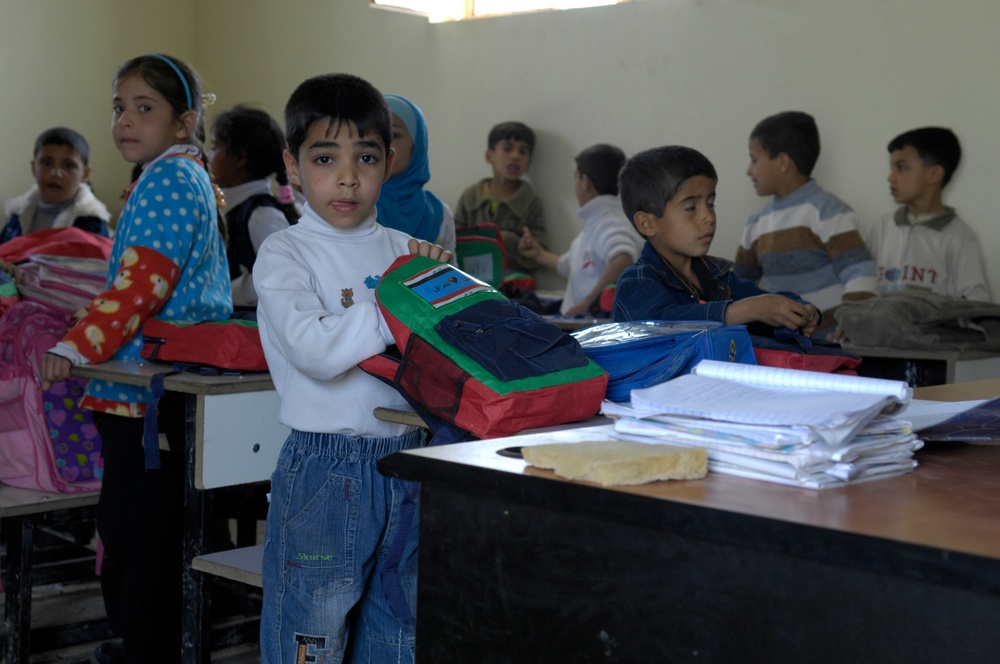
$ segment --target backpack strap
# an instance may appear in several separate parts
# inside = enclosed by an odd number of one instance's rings
[[[417,527],[419,484],[415,482],[404,482],[404,495],[401,501],[398,520],[398,535],[392,541],[383,560],[383,569],[380,575],[384,595],[391,612],[400,624],[410,633],[415,632],[415,619],[404,594],[398,571],[398,567],[402,560],[405,540],[404,534]],[[366,359],[358,365],[361,369],[398,390],[404,398],[433,432],[427,445],[448,444],[472,439],[471,434],[436,416],[410,397],[396,385],[393,379],[399,366],[399,359],[383,354]]]
[[[170,371],[162,372],[153,375],[150,384],[150,389],[153,395],[148,405],[144,416],[143,433],[143,445],[145,461],[145,469],[150,470],[161,469],[159,443],[158,410],[159,402],[166,393],[164,386],[165,378],[178,374],[196,365],[185,363],[174,363]]]

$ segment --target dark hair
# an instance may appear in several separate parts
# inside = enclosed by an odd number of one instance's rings
[[[132,76],[140,76],[144,82],[162,95],[170,105],[176,120],[190,110],[197,116],[194,131],[188,136],[187,143],[193,145],[199,149],[201,160],[210,179],[214,184],[204,151],[205,132],[203,91],[199,77],[195,71],[180,59],[162,54],[147,54],[129,60],[120,66],[114,77],[114,86],[123,79]],[[217,215],[219,231],[225,242],[228,237],[223,210],[217,209]]]
[[[691,148],[680,146],[665,146],[644,151],[634,156],[626,162],[619,176],[620,195],[625,215],[634,222],[635,213],[642,211],[660,217],[667,204],[689,178],[701,175],[717,181],[718,179],[714,166],[703,154]]]
[[[583,150],[574,158],[578,173],[582,176],[587,176],[600,195],[617,195],[619,190],[618,181],[618,174],[626,160],[625,154],[620,148],[607,144],[596,144]]]
[[[888,145],[888,152],[900,150],[907,146],[912,146],[927,166],[941,165],[944,171],[942,187],[948,184],[958,166],[961,159],[961,147],[957,137],[949,128],[935,127],[923,127],[904,132],[892,140]]]
[[[786,111],[763,119],[753,129],[750,138],[756,139],[772,159],[782,152],[788,155],[801,175],[810,177],[820,152],[820,140],[818,128],[813,117],[805,112],[797,111]]]
[[[251,179],[256,180],[262,179],[274,174],[278,185],[289,185],[283,157],[285,146],[285,139],[283,131],[276,121],[266,112],[241,104],[222,112],[216,119],[212,127],[212,135],[216,141],[223,143],[231,156],[246,159],[244,168]],[[297,223],[298,215],[293,204],[278,204],[291,225]]]
[[[535,145],[535,134],[531,128],[521,122],[513,121],[509,121],[500,123],[494,126],[489,133],[488,138],[488,149],[493,150],[500,141],[508,140],[513,141],[522,141],[528,144],[529,148],[529,153],[533,154]]]
[[[311,126],[318,122],[325,121],[332,125],[342,122],[353,124],[361,136],[374,132],[381,138],[387,154],[391,143],[391,114],[383,95],[373,86],[362,78],[348,74],[336,73],[322,75],[311,78],[299,85],[288,100],[285,110],[286,136],[290,153],[298,161],[298,154]]]
[[[87,166],[89,162],[89,145],[83,136],[77,132],[71,129],[63,127],[54,127],[44,131],[37,137],[34,147],[34,156],[37,156],[44,146],[51,145],[68,146],[79,156],[84,166]]]

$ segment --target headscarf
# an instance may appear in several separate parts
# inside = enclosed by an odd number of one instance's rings
[[[384,183],[376,206],[378,212],[377,219],[380,224],[405,232],[418,239],[434,242],[438,237],[443,216],[443,202],[436,196],[422,188],[431,177],[428,155],[428,130],[425,118],[419,107],[403,97],[387,93],[385,97],[392,113],[401,119],[412,139],[413,147],[409,164],[405,170]]]

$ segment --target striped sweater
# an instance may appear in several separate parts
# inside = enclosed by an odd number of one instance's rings
[[[790,291],[813,303],[826,314],[846,300],[859,299],[877,291],[875,264],[858,230],[857,215],[851,208],[835,196],[821,189],[813,179],[784,198],[775,197],[759,211],[748,219],[737,253],[735,270],[738,276],[757,282],[761,288],[771,292]]]

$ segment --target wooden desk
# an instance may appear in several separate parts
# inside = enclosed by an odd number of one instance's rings
[[[191,568],[192,558],[212,551],[208,526],[211,513],[211,493],[203,490],[269,479],[289,430],[277,421],[280,401],[268,374],[250,374],[235,376],[205,376],[189,373],[183,373],[164,379],[166,391],[183,394],[185,401],[185,420],[184,555],[183,601],[184,605],[182,659],[187,664],[209,662],[210,652],[203,642],[210,629],[210,601],[205,575]],[[151,363],[107,362],[98,365],[74,367],[74,374],[95,380],[112,380],[133,385],[148,386],[153,375],[169,370],[170,365]]]
[[[499,449],[549,440],[602,435],[601,427],[416,450],[390,455],[378,463],[382,473],[421,482],[417,662],[550,662],[554,661],[733,662],[892,662],[995,661],[1000,643],[995,623],[1000,601],[1000,447],[933,444],[918,453],[919,468],[907,475],[822,492],[715,474],[703,480],[611,488],[567,480],[495,453]],[[985,398],[1000,394],[1000,381],[987,382],[917,391],[920,398]]]
[[[1000,354],[990,352],[945,350],[937,351],[874,347],[845,344],[842,349],[863,358],[858,370],[859,375],[905,381],[913,387],[919,387],[977,380],[1000,376]]]
[[[4,531],[7,542],[5,584],[2,661],[6,664],[28,663],[30,654],[32,583],[34,534],[41,528],[66,525],[88,519],[94,519],[99,496],[98,492],[74,493],[53,493],[0,485],[0,531]]]

